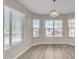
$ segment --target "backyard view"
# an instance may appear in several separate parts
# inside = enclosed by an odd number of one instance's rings
[[[17,44],[22,41],[22,26],[23,22],[22,24],[23,17],[19,12],[9,9],[11,8],[5,7],[4,12],[5,13],[4,16],[4,48],[7,49],[11,47],[16,45]]]

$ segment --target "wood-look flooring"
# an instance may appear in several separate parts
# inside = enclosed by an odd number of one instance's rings
[[[37,45],[35,46],[34,46],[31,48],[26,52],[19,57],[17,58],[20,59],[75,59],[75,47],[74,46],[66,45]]]

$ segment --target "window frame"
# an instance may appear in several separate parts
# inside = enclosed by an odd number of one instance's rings
[[[5,35],[3,36],[4,44],[3,43],[4,47],[4,51],[8,50],[9,49],[18,45],[21,43],[23,43],[24,39],[23,33],[24,35],[24,28],[23,30],[24,25],[23,27],[24,23],[24,19],[22,19],[21,26],[22,24],[21,29],[22,30],[21,33],[22,33],[21,37],[21,41],[19,43],[18,41],[16,45],[13,45],[12,40],[12,18],[13,14],[12,16],[13,9],[16,13],[17,12],[23,13],[19,11],[18,11],[7,6],[4,6],[4,8],[9,8],[11,10],[7,10],[9,11],[9,47],[7,48],[5,48],[5,37],[4,39]],[[5,34],[4,30],[3,29],[3,34]],[[5,26],[5,22],[4,21],[4,26]],[[24,17],[26,16],[24,15],[23,15]],[[6,20],[5,18],[4,20]],[[5,10],[6,9],[4,9],[4,10]],[[4,27],[4,28],[5,28],[5,27]]]
[[[75,34],[74,32],[74,37],[71,37],[69,35],[69,31],[70,29],[74,29],[75,31],[75,27],[69,27],[69,24],[71,24],[71,25],[74,24],[75,26],[75,23],[76,22],[72,23],[69,23],[69,21],[72,20],[70,21],[74,20],[75,21],[75,19],[76,18],[72,18],[70,19],[68,19],[68,37],[73,39],[74,38],[75,38]]]
[[[50,19],[46,19],[44,22],[44,26],[45,30],[44,33],[45,31],[45,37],[52,38],[55,36],[53,35],[52,36],[52,37],[47,36],[46,33],[46,29],[53,29],[52,32],[53,30],[53,34],[54,34],[54,20],[52,20],[53,22],[53,27],[52,25],[53,28],[46,28],[46,24],[45,26],[47,20],[48,21],[52,21]]]
[[[41,34],[40,30],[41,26],[41,22],[40,19],[36,18],[33,18],[32,21],[32,38],[34,39],[42,37],[40,35]],[[39,28],[33,28],[33,20],[39,20]],[[38,37],[34,37],[33,34],[33,29],[39,29],[39,35]]]
[[[63,38],[63,20],[59,19],[46,19],[44,22],[47,20],[48,21],[52,20],[53,22],[53,28],[50,28],[53,29],[53,37],[50,37],[46,36],[46,29],[50,29],[48,28],[45,27],[46,25],[45,26],[46,22],[44,25],[45,29],[45,37],[50,38]],[[54,33],[55,31],[55,29],[61,29],[62,31],[62,36],[60,37],[55,37]],[[55,21],[58,20],[62,21],[62,28],[54,28],[55,26]]]
[[[63,38],[63,25],[63,20],[59,19],[55,19],[53,25],[55,27],[55,21],[59,20],[62,21],[62,27],[61,28],[53,28],[53,32],[55,32],[55,29],[61,29],[62,33],[61,35],[62,35],[61,37],[55,37],[54,33],[53,36],[56,38]]]

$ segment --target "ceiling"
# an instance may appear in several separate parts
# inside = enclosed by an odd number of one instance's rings
[[[18,0],[18,1],[31,11],[34,13],[45,14],[49,14],[50,12],[53,8],[53,1],[51,0]],[[60,14],[63,14],[75,12],[75,0],[56,0],[56,10],[59,11]]]

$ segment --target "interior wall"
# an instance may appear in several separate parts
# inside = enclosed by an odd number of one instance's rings
[[[30,11],[22,5],[16,0],[5,0],[4,2],[4,6],[7,6],[20,12],[24,13],[26,16],[25,15],[25,20],[23,20],[24,22],[23,26],[24,24],[23,29],[23,34],[24,34],[23,38],[23,42],[18,44],[18,45],[15,46],[5,51],[4,52],[4,59],[12,59],[23,51],[28,48],[31,42],[31,36],[30,38],[31,32],[31,27],[30,23],[31,25],[32,16]]]

